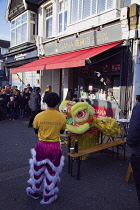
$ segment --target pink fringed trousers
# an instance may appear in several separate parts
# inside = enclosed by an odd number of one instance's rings
[[[58,186],[59,180],[60,182],[59,174],[61,173],[64,163],[64,156],[62,156],[60,142],[56,142],[38,141],[36,145],[35,149],[31,149],[32,158],[29,161],[30,165],[30,169],[29,174],[30,174],[30,178],[27,182],[31,185],[26,190],[31,192],[32,193],[41,193],[42,191],[43,198],[41,202],[39,203],[44,204],[49,204],[53,202],[53,201],[57,199],[57,194],[59,191]]]

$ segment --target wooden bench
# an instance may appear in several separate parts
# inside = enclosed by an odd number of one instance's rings
[[[124,139],[116,139],[116,140],[101,144],[97,145],[96,145],[93,147],[88,148],[77,151],[79,152],[74,154],[68,153],[67,152],[68,156],[68,169],[71,174],[72,177],[73,162],[75,159],[78,164],[77,177],[78,181],[80,178],[80,172],[81,158],[83,155],[87,155],[93,153],[109,148],[117,146],[117,158],[119,154],[119,146],[122,145],[124,150],[124,161],[125,159],[125,150],[126,140]]]

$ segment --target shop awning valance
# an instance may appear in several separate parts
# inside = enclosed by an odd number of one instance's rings
[[[93,57],[122,43],[122,41],[118,41],[118,42],[108,44],[97,47],[82,50],[68,53],[46,57],[42,58],[32,62],[19,67],[15,68],[10,71],[11,73],[28,72],[30,71],[45,70],[55,69],[70,68],[84,66],[85,66],[86,62],[86,59],[89,58]]]

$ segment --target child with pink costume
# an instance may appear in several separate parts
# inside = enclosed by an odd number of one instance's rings
[[[56,110],[56,107],[60,101],[59,97],[56,93],[52,92],[47,94],[46,95],[44,100],[48,106],[47,110],[46,110],[36,115],[33,124],[34,129],[36,134],[38,134],[38,141],[34,149],[31,149],[32,158],[29,160],[30,166],[30,172],[29,170],[30,178],[27,182],[31,185],[26,190],[27,194],[34,199],[38,199],[41,192],[43,197],[41,204],[49,204],[53,202],[53,201],[57,199],[57,193],[59,192],[58,185],[60,180],[59,175],[61,173],[64,162],[64,156],[62,156],[60,141],[60,135],[66,128],[66,119],[61,113]]]

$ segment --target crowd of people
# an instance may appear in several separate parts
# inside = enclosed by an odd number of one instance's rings
[[[27,84],[26,88],[22,91],[19,90],[17,86],[6,85],[5,87],[0,88],[0,120],[4,120],[7,119],[11,120],[15,120],[19,118],[21,119],[25,117],[30,117],[28,127],[32,127],[32,124],[35,116],[40,112],[47,109],[47,105],[44,101],[44,97],[47,93],[51,92],[51,85],[47,85],[47,87],[45,91],[42,95],[41,97],[40,93],[41,91],[40,87],[35,87],[33,88],[29,85],[31,84]]]
[[[26,116],[28,117],[31,115],[31,111],[29,106],[30,96],[31,92],[33,91],[32,87],[28,84],[26,88],[24,88],[23,92],[19,91],[17,87],[17,86],[6,85],[5,87],[0,87],[0,120],[6,120],[4,119],[14,120],[18,118],[22,118]]]

